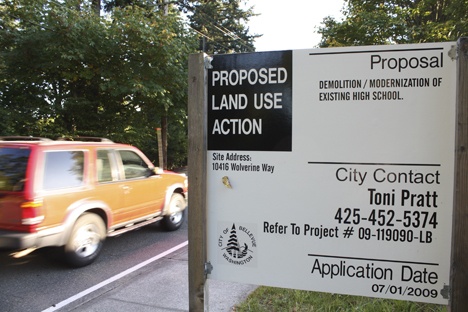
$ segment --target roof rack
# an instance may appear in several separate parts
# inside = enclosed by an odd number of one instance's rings
[[[0,141],[53,141],[50,139],[41,137],[25,136],[0,136]]]
[[[84,137],[79,136],[77,137],[62,137],[57,139],[57,141],[77,141],[96,142],[101,142],[114,143],[114,142],[106,138],[98,137],[90,137],[82,136]]]

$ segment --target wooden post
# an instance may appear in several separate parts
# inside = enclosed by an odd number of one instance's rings
[[[456,151],[454,203],[453,228],[452,233],[452,250],[451,269],[450,294],[449,310],[452,312],[459,312],[468,311],[468,153],[468,47],[468,37],[458,39],[458,46],[457,90],[457,118],[456,141]]]
[[[161,131],[161,128],[156,128],[157,137],[158,143],[158,152],[159,164],[158,164],[161,169],[165,169],[165,166],[163,154],[164,154],[163,147]]]
[[[168,133],[167,120],[167,113],[164,113],[164,114],[161,119],[161,132],[162,152],[162,158],[163,164],[162,168],[164,169],[168,169],[167,158],[167,137]]]
[[[189,243],[188,247],[189,265],[189,311],[194,312],[204,312],[204,290],[206,278],[204,270],[206,259],[206,236],[205,232],[206,224],[206,152],[207,148],[206,135],[206,119],[205,94],[207,79],[206,81],[204,62],[205,58],[203,53],[195,54],[189,56],[189,78],[188,109],[188,129],[189,143],[188,160],[189,200],[188,227]]]

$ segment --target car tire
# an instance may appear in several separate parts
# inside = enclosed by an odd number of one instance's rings
[[[86,213],[79,217],[74,226],[68,242],[64,247],[65,259],[67,263],[74,267],[82,267],[88,265],[96,260],[102,248],[106,235],[106,228],[104,222],[101,217],[93,213]]]
[[[185,219],[185,212],[186,202],[184,196],[178,193],[174,193],[171,198],[169,205],[169,214],[164,217],[162,222],[164,227],[167,231],[174,231],[180,228],[183,223]],[[176,210],[177,212],[172,213],[170,212]]]

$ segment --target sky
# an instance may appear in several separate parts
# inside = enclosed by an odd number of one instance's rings
[[[247,25],[250,29],[250,34],[264,34],[255,41],[256,52],[265,51],[302,49],[316,48],[320,40],[320,35],[316,33],[316,28],[322,25],[321,23],[326,16],[331,16],[338,20],[341,18],[341,9],[345,0],[247,0],[247,6],[254,6],[254,12],[262,15],[251,18]]]

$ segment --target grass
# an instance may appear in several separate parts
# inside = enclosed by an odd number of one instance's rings
[[[446,306],[405,301],[362,297],[295,290],[261,286],[251,293],[244,302],[237,306],[233,311],[238,312],[314,312],[348,312],[352,311],[367,312],[447,312]]]

